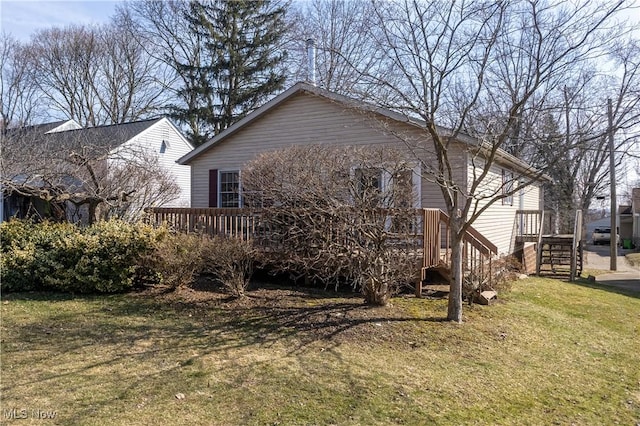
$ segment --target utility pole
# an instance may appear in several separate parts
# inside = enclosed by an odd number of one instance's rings
[[[612,112],[612,100],[608,98],[608,130],[610,162],[610,176],[611,222],[610,245],[610,270],[617,271],[617,245],[618,241],[617,236],[617,202],[616,187],[614,145],[613,110]]]

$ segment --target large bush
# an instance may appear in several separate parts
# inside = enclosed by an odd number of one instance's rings
[[[84,292],[119,292],[133,287],[141,259],[144,255],[154,249],[157,231],[149,226],[141,224],[133,224],[117,220],[98,222],[82,232],[81,236],[74,246],[65,247],[65,251],[80,249],[81,253],[79,260],[74,266],[72,274],[66,282],[69,288],[60,287],[64,290]]]
[[[264,244],[275,248],[267,253],[267,261],[276,269],[326,283],[348,282],[361,291],[366,302],[373,305],[385,305],[389,299],[402,285],[416,281],[420,266],[419,257],[412,255],[420,245],[413,187],[420,178],[402,153],[392,149],[351,148],[314,145],[293,147],[260,155],[243,169],[243,184],[246,204],[261,207]]]
[[[203,245],[208,238],[194,234],[172,233],[165,228],[158,230],[158,237],[154,249],[150,251],[143,257],[141,267],[148,280],[153,283],[162,285],[170,289],[174,289],[182,285],[187,285],[193,282],[196,276],[203,271],[203,263],[201,255]]]
[[[0,258],[1,288],[5,291],[23,291],[44,289],[54,287],[59,281],[62,275],[80,259],[76,250],[60,250],[61,245],[66,245],[68,241],[76,239],[77,229],[72,225],[46,222],[35,224],[29,221],[10,220],[12,221],[0,223]]]
[[[127,290],[134,285],[142,256],[154,249],[158,232],[150,227],[142,224],[132,224],[120,221],[110,221],[100,222],[83,229],[71,225],[45,222],[39,223],[14,220],[0,224],[0,251],[2,255],[0,262],[2,277],[1,287],[3,291],[54,290],[89,293],[94,292],[117,292]]]
[[[12,220],[0,224],[0,272],[2,276],[0,287],[3,291],[51,290],[84,293],[108,293],[125,291],[138,284],[159,284],[172,288],[192,283],[196,276],[204,272],[213,274],[233,295],[242,296],[252,274],[254,252],[251,243],[231,238],[210,238],[205,236],[174,233],[165,228],[156,229],[140,223],[133,224],[117,220],[102,221],[84,229],[68,224]]]

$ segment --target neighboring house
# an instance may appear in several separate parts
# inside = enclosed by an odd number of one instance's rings
[[[190,195],[190,179],[189,166],[177,165],[176,160],[194,149],[173,123],[165,117],[141,121],[88,128],[83,128],[73,121],[50,123],[16,129],[8,129],[3,137],[6,141],[12,138],[23,142],[11,146],[24,147],[25,152],[32,149],[34,153],[41,152],[42,148],[63,153],[83,152],[95,158],[102,156],[106,159],[103,170],[111,171],[115,166],[125,164],[137,155],[138,162],[142,158],[146,163],[155,162],[168,173],[179,188],[179,192],[170,200],[154,206],[161,207],[189,207]],[[30,173],[22,173],[20,164],[3,164],[3,179],[5,183],[0,199],[2,203],[2,216],[0,220],[15,216],[22,217],[28,214],[30,209],[49,215],[60,207],[44,203],[36,195],[32,196],[9,188],[12,183],[14,188],[27,185],[35,189],[50,189],[55,192],[56,187],[79,192],[83,190],[81,182],[60,172],[53,185],[49,188],[45,185],[52,180],[48,176],[40,175],[35,172],[38,159],[30,158],[26,153],[24,160]],[[78,217],[67,217],[75,222]],[[41,150],[29,147],[39,146]],[[43,164],[48,160],[42,159]]]
[[[82,126],[74,120],[67,120],[65,121],[60,121],[30,126],[26,128],[21,128],[17,130],[22,131],[26,130],[31,132],[44,134],[48,134],[72,130],[82,129]],[[9,129],[8,132],[15,131],[15,129]]]
[[[622,245],[629,244],[624,241],[630,241],[634,247],[640,247],[640,188],[632,188],[631,206],[619,206],[619,221],[620,237]]]
[[[427,165],[432,146],[419,123],[410,121],[405,116],[344,97],[305,83],[298,83],[223,132],[178,160],[179,164],[191,166],[191,208],[218,207],[243,207],[241,169],[259,153],[292,146],[318,144],[360,146],[389,146],[406,149],[409,163],[413,157],[413,188],[416,207],[445,209],[440,188],[420,168],[420,161],[415,160],[417,154]],[[515,230],[516,210],[542,210],[542,182],[537,181],[491,207],[474,223],[474,227],[499,248],[498,252],[504,254],[515,251]],[[510,181],[506,186],[520,184],[514,176],[531,176],[533,168],[505,152],[500,152],[498,159],[490,171],[489,184],[480,191],[499,191],[504,181]],[[480,167],[478,159],[470,155],[467,148],[478,141],[468,137],[463,137],[449,148],[460,161],[455,164],[458,182],[464,184],[470,181],[474,169]]]
[[[6,218],[14,216],[25,216],[31,209],[54,217],[63,207],[58,205],[51,205],[42,200],[13,193],[6,193],[0,181],[0,223]],[[48,134],[68,130],[80,129],[82,126],[74,120],[67,120],[41,124],[15,129],[7,129],[1,138],[15,137],[18,133]]]

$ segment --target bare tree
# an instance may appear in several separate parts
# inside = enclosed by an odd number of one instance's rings
[[[370,98],[370,92],[376,88],[366,83],[359,71],[382,65],[372,39],[372,32],[376,29],[369,26],[369,17],[372,12],[372,3],[354,0],[314,0],[309,2],[301,2],[293,5],[293,12],[291,16],[291,30],[289,47],[292,52],[290,69],[294,70],[293,77],[300,82],[308,78],[306,39],[313,39],[316,47],[316,84],[331,91],[364,99]],[[357,64],[359,68],[354,68],[352,64]]]
[[[519,119],[527,108],[534,108],[551,88],[562,84],[566,76],[589,59],[602,53],[611,43],[612,16],[623,7],[623,1],[608,5],[576,4],[572,3],[550,4],[544,1],[510,2],[423,2],[415,0],[401,0],[394,2],[375,2],[374,24],[382,30],[376,41],[387,62],[392,64],[394,73],[379,74],[376,69],[367,72],[367,76],[381,87],[380,104],[423,121],[425,134],[431,139],[435,153],[433,157],[418,156],[433,180],[439,184],[451,222],[452,278],[447,319],[462,322],[462,241],[464,234],[477,218],[491,206],[518,190],[514,182],[530,183],[532,178],[541,177],[543,170],[529,170],[528,175],[515,176],[495,191],[482,191],[489,183],[491,167],[517,134],[514,130]],[[465,182],[459,182],[454,171],[457,158],[451,157],[448,147],[466,134],[473,136],[477,142],[468,145],[468,155],[474,169]],[[482,127],[477,126],[488,113],[493,117]],[[553,164],[563,153],[555,152],[555,158],[547,164]]]
[[[134,36],[130,28],[134,25],[131,17],[125,14],[115,15],[110,24],[102,27],[99,32],[99,41],[103,49],[103,54],[99,61],[100,79],[94,79],[93,89],[97,96],[100,107],[106,117],[105,122],[109,124],[124,123],[141,119],[165,110],[167,98],[164,89],[169,78],[159,61],[149,54]]]
[[[127,122],[144,118],[160,110],[163,103],[163,87],[158,84],[158,70],[154,59],[148,55],[127,29],[132,23],[124,18],[104,26],[72,26],[42,30],[36,33],[26,48],[29,55],[29,64],[35,76],[33,81],[53,114],[75,120],[83,126],[92,126]]]
[[[555,92],[560,94],[561,99],[556,108],[545,110],[546,118],[529,128],[534,137],[529,143],[529,149],[534,149],[532,161],[537,162],[539,167],[546,167],[554,182],[545,195],[546,204],[555,211],[557,233],[566,233],[573,228],[573,211],[582,210],[585,217],[595,197],[607,193],[610,182],[609,169],[610,152],[608,138],[607,99],[612,99],[614,106],[612,113],[613,129],[617,134],[614,148],[616,168],[626,160],[638,137],[638,125],[640,121],[640,74],[638,70],[640,62],[640,53],[637,40],[623,40],[614,43],[611,53],[598,59],[602,62],[611,57],[610,66],[616,72],[598,73],[595,66],[585,67],[565,79],[563,86],[556,88]],[[555,157],[554,152],[563,152],[563,161],[548,165],[548,159]]]
[[[2,71],[0,75],[1,83],[0,87],[1,129],[29,124],[40,115],[39,107],[40,95],[33,80],[31,70],[28,63],[24,46],[11,36],[3,32],[0,39],[0,64]]]
[[[53,28],[37,32],[28,46],[30,58],[30,65],[34,71],[35,81],[46,102],[47,107],[67,117],[75,120],[84,126],[100,124],[98,118],[98,107],[94,92],[91,87],[94,76],[98,75],[98,63],[97,58],[100,54],[95,30],[89,27],[77,26],[70,26],[64,29],[58,28]]]
[[[367,303],[375,305],[385,305],[390,297],[400,286],[417,281],[420,259],[415,252],[417,236],[420,232],[413,207],[412,182],[419,177],[414,176],[403,155],[391,149],[343,148],[320,146],[298,146],[262,154],[245,167],[242,173],[245,203],[260,209],[265,243],[278,249],[266,251],[267,260],[277,268],[328,284],[346,281],[361,290]]]

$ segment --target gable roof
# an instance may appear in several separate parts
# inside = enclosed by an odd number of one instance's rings
[[[49,134],[49,137],[61,140],[75,140],[90,141],[98,146],[105,148],[113,148],[127,142],[163,119],[163,117],[150,119],[126,123],[107,125],[71,130]]]
[[[177,160],[177,164],[187,164],[197,157],[211,149],[230,136],[236,133],[253,122],[295,95],[305,92],[319,96],[346,105],[357,107],[362,110],[367,110],[377,112],[390,118],[396,121],[409,122],[406,117],[387,109],[379,108],[367,103],[355,100],[304,82],[298,82],[287,90],[281,93],[228,128],[184,156]]]
[[[214,148],[223,141],[247,126],[295,95],[302,93],[308,93],[365,112],[371,112],[394,121],[425,129],[426,124],[423,120],[412,118],[400,113],[323,89],[305,82],[298,82],[287,90],[281,93],[228,128],[208,141],[177,160],[177,164],[186,165],[201,155]],[[497,153],[497,161],[501,164],[509,166],[526,175],[540,175],[539,171],[529,164],[501,149]],[[461,133],[455,137],[458,141],[471,146],[478,146],[482,148],[481,142],[471,136]],[[443,134],[453,134],[450,130],[438,127]],[[541,179],[551,182],[551,177],[542,174]]]
[[[81,146],[85,147],[89,146],[95,150],[110,150],[132,139],[151,127],[165,118],[156,118],[126,123],[100,126],[85,128],[73,128],[74,120],[48,123],[7,130],[6,138],[15,138],[25,143],[47,144],[52,148],[62,150],[66,149],[71,150]],[[63,126],[72,128],[64,130],[57,130]]]

